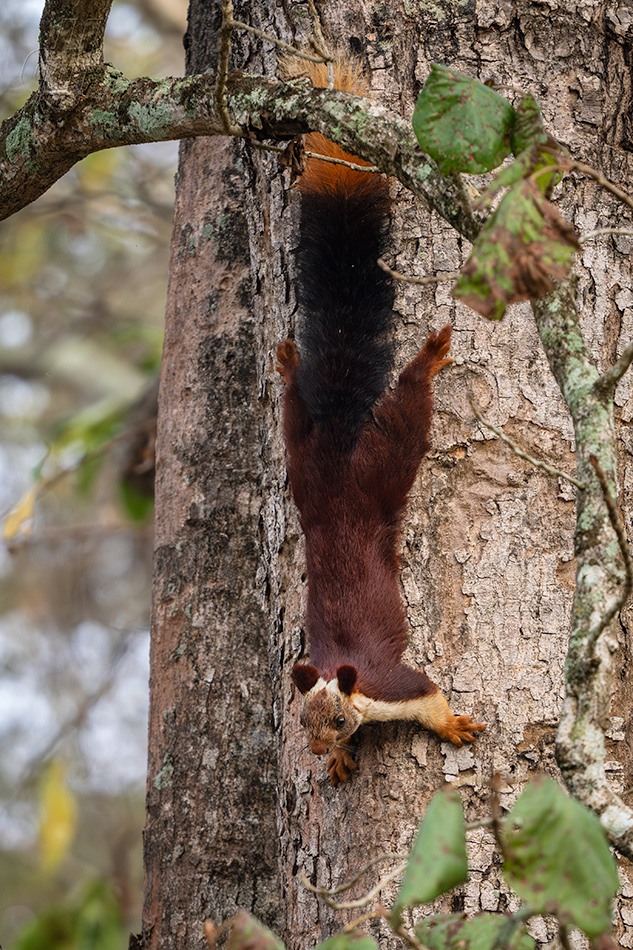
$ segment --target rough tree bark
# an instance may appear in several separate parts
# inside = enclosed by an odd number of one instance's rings
[[[329,787],[323,761],[309,756],[287,672],[304,647],[301,629],[304,571],[296,515],[287,493],[278,424],[280,388],[272,361],[276,342],[295,326],[292,247],[295,240],[295,197],[275,158],[244,146],[199,143],[182,151],[163,379],[154,652],[147,844],[148,882],[145,929],[154,947],[202,947],[202,918],[224,918],[240,903],[278,925],[290,947],[311,946],[343,923],[298,883],[301,872],[321,884],[337,883],[378,851],[406,850],[433,791],[447,780],[459,785],[469,818],[485,813],[488,777],[498,769],[509,779],[501,799],[509,804],[535,771],[557,773],[554,755],[574,580],[574,489],[521,462],[476,423],[467,398],[471,397],[525,449],[571,471],[574,466],[572,425],[545,358],[529,306],[515,307],[501,325],[492,325],[454,303],[444,285],[425,290],[403,286],[398,295],[400,362],[412,356],[429,329],[453,322],[455,365],[438,379],[434,448],[422,466],[404,539],[403,587],[412,626],[410,660],[425,667],[451,699],[451,706],[489,722],[488,733],[472,748],[456,750],[410,724],[366,728],[359,751],[359,773],[344,787]],[[432,61],[531,91],[540,99],[547,127],[579,157],[596,162],[617,181],[626,181],[630,166],[630,82],[631,26],[618,3],[441,3],[420,8],[355,2],[320,6],[326,40],[358,54],[371,71],[374,97],[407,119]],[[625,257],[631,239],[615,238],[588,242],[579,265],[582,323],[596,362],[608,366],[628,339],[633,312]],[[461,236],[406,195],[398,193],[392,259],[397,269],[417,274],[456,269],[468,253]],[[451,902],[453,909],[503,909],[510,906],[486,830],[470,833],[474,877]],[[243,3],[235,16],[287,41],[305,42],[312,27],[305,6]],[[627,656],[621,655],[619,692],[614,701],[610,769],[615,785],[629,786]],[[618,211],[593,184],[573,179],[566,184],[567,209],[582,230],[609,223]],[[189,62],[198,68],[213,56],[217,11],[193,2]],[[234,66],[274,74],[274,49],[238,39]],[[631,467],[625,434],[619,464],[625,500],[631,492]],[[618,922],[622,946],[633,946],[626,902]],[[622,383],[617,401],[622,419],[630,422],[629,383]],[[542,942],[554,936],[546,920],[532,928]],[[258,744],[279,755],[260,764],[254,751]]]
[[[245,906],[279,929],[291,948],[313,945],[343,923],[299,884],[300,873],[321,884],[337,883],[378,852],[406,850],[432,794],[446,779],[459,786],[469,818],[485,813],[488,778],[497,769],[508,779],[501,798],[508,805],[538,769],[557,775],[554,753],[574,586],[575,490],[520,461],[476,423],[468,397],[531,454],[543,454],[560,469],[574,469],[574,433],[528,306],[514,308],[501,325],[491,325],[451,300],[447,287],[399,289],[401,363],[414,354],[429,329],[452,321],[454,366],[438,378],[434,448],[422,467],[405,532],[403,586],[412,627],[410,661],[425,666],[458,711],[473,713],[490,727],[474,748],[456,750],[408,724],[367,728],[359,750],[360,773],[338,790],[329,787],[323,762],[310,756],[298,723],[298,703],[289,686],[289,667],[305,649],[301,625],[304,576],[301,539],[285,480],[273,355],[277,341],[294,328],[296,312],[292,279],[297,204],[286,169],[251,145],[216,138],[182,146],[162,379],[153,629],[144,946],[202,948],[202,922]],[[546,125],[577,157],[591,161],[620,183],[630,181],[632,23],[627,5],[613,0],[489,0],[393,5],[354,0],[319,5],[326,41],[357,54],[368,68],[375,98],[406,121],[432,61],[532,92],[542,104]],[[49,41],[61,23],[44,17],[42,71],[50,95],[34,97],[0,134],[1,197],[6,214],[41,190],[89,149],[220,128],[212,97],[218,6],[192,0],[187,67],[197,80],[130,83],[101,62],[100,44],[110,0],[82,0],[80,13],[95,17],[75,53],[82,94],[70,82],[68,48]],[[601,370],[613,362],[631,336],[630,237],[591,238],[578,261],[580,321],[593,361]],[[326,94],[279,93],[274,82],[259,95],[248,78],[229,81],[228,112],[254,135],[275,131],[284,137],[339,116],[343,145],[360,133],[359,111]],[[393,264],[415,274],[456,270],[468,252],[462,236],[394,185]],[[472,879],[450,902],[453,909],[504,909],[513,903],[501,881],[490,835],[481,829],[471,834]],[[243,0],[235,16],[289,42],[305,43],[313,27],[305,6]],[[613,703],[608,769],[613,789],[630,787],[628,650],[617,659],[621,676]],[[562,206],[582,231],[619,222],[626,216],[594,184],[571,175],[564,186]],[[378,132],[363,154],[396,172],[419,194],[422,176],[406,134],[396,149],[380,108],[366,122]],[[621,500],[629,513],[633,470],[630,458],[631,382],[625,378],[616,394]],[[268,42],[236,34],[233,66],[274,77],[276,54]],[[431,203],[468,236],[475,233],[455,187],[439,178]],[[621,945],[633,947],[633,918],[624,900],[617,909]],[[74,149],[59,151],[61,130],[75,130]],[[546,920],[531,925],[541,943],[553,938]],[[633,894],[628,863],[621,861],[625,898]],[[623,642],[631,630],[628,613],[620,622]],[[190,115],[194,97],[201,105],[201,115]]]

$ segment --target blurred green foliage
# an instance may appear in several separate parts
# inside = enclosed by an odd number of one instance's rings
[[[147,685],[147,637],[151,567],[152,437],[169,256],[177,146],[173,143],[91,154],[32,205],[0,224],[0,513],[4,517],[35,486],[33,515],[0,551],[0,931],[5,950],[80,948],[106,950],[127,946],[127,933],[139,929]],[[129,76],[182,74],[186,0],[115,3],[108,24],[105,57]],[[44,5],[5,0],[0,10],[0,119],[13,113],[36,86],[38,18]],[[143,474],[135,476],[135,458]]]

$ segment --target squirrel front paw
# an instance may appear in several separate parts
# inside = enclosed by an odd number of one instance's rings
[[[332,786],[336,787],[339,783],[347,780],[353,770],[357,769],[357,764],[352,756],[346,750],[336,747],[332,755],[328,761],[327,766]]]
[[[277,359],[278,363],[276,369],[282,377],[284,384],[289,385],[294,381],[299,364],[299,357],[294,342],[288,339],[278,344],[277,351]]]
[[[467,715],[462,716],[453,716],[451,720],[447,723],[439,734],[442,738],[447,740],[456,745],[460,746],[465,742],[471,742],[475,740],[477,733],[485,731],[487,725],[474,722],[471,717]]]

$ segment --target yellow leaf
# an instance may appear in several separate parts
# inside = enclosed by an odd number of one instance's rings
[[[55,870],[68,852],[75,835],[77,820],[77,809],[76,800],[67,783],[65,766],[53,760],[49,765],[44,776],[41,795],[39,840],[43,870],[48,871]]]
[[[18,503],[11,510],[4,521],[2,529],[2,536],[5,541],[10,541],[17,537],[19,534],[26,535],[31,532],[31,525],[25,523],[31,521],[34,515],[34,510],[35,502],[39,489],[39,485],[35,483],[23,496]]]

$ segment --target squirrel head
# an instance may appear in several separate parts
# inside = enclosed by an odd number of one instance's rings
[[[318,756],[330,753],[334,747],[343,743],[357,730],[362,721],[362,716],[350,700],[357,680],[357,670],[355,666],[345,665],[338,667],[335,678],[327,681],[323,678],[316,667],[306,664],[296,664],[292,671],[292,680],[305,698],[300,720],[307,736],[311,751]]]

